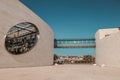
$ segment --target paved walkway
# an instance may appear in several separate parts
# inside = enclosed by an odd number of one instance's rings
[[[106,67],[102,67],[90,65],[61,65],[57,66],[53,66],[39,67],[22,68],[12,68],[4,69],[0,69],[0,80],[120,80],[120,68],[114,68]]]

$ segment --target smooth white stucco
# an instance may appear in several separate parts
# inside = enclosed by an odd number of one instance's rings
[[[103,65],[103,64],[109,66],[119,66],[120,68],[120,32],[119,28],[112,28],[114,29],[110,28],[112,29],[101,29],[97,31],[95,36],[96,40],[96,64]]]
[[[39,66],[52,65],[53,63],[53,57],[54,41],[54,37],[52,29],[40,18],[36,15],[30,10],[20,2],[17,0],[0,0],[0,67],[16,67],[33,66]],[[40,33],[39,35],[39,39],[35,47],[30,51],[24,54],[19,55],[15,55],[11,54],[6,50],[5,45],[5,37],[9,29],[19,23],[23,22],[28,22],[32,23],[38,27]]]

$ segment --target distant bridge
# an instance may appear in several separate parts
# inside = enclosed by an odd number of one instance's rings
[[[86,39],[88,38],[84,38],[82,39],[54,39],[54,48],[95,48],[95,39],[94,38],[90,38]]]

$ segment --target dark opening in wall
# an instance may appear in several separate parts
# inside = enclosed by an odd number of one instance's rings
[[[15,55],[20,54],[27,52],[33,48],[37,42],[38,40],[38,36],[39,32],[37,28],[34,24],[27,22],[23,22],[21,23],[20,23],[12,27],[8,32],[6,36],[5,42],[5,46],[8,52],[12,53],[13,54],[17,54]]]
[[[120,30],[120,27],[118,27],[118,30]]]

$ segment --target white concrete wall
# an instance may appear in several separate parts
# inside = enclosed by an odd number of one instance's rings
[[[53,57],[54,41],[54,37],[53,32],[49,26],[40,18],[37,16],[30,10],[26,7],[20,2],[17,0],[0,0],[0,67],[16,67],[39,66],[52,65],[53,63]],[[39,35],[39,39],[35,47],[30,51],[24,54],[18,55],[14,55],[8,52],[5,47],[5,36],[10,28],[19,23],[21,23],[22,22],[29,22],[35,24],[39,30],[40,34]]]
[[[96,40],[96,64],[100,65],[104,64],[108,66],[119,66],[120,68],[120,32],[118,28],[114,28],[112,29],[101,29],[97,31],[95,36]],[[108,35],[108,34],[110,35],[105,37],[105,35]]]

